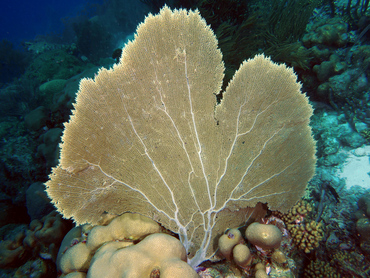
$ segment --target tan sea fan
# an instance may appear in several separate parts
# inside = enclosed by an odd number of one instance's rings
[[[67,218],[71,217],[79,224],[85,223],[98,224],[104,213],[119,214],[129,211],[151,217],[172,231],[177,233],[188,252],[191,266],[195,266],[214,255],[216,237],[221,235],[226,228],[242,225],[245,220],[247,208],[255,206],[258,202],[267,203],[271,209],[285,212],[299,200],[315,170],[315,144],[308,123],[313,111],[306,96],[299,91],[301,87],[292,69],[272,62],[261,54],[242,64],[225,91],[221,103],[217,105],[216,94],[220,93],[224,69],[221,52],[217,47],[217,39],[198,11],[174,10],[164,7],[158,15],[150,15],[139,25],[135,39],[124,47],[120,63],[109,70],[102,68],[94,79],[82,79],[71,119],[66,124],[61,146],[60,164],[54,168],[46,185],[48,194],[59,211]]]

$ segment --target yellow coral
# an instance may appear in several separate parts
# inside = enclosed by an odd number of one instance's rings
[[[231,260],[231,255],[235,246],[240,243],[243,243],[244,241],[240,232],[238,229],[234,228],[235,229],[230,229],[223,235],[219,238],[218,243],[219,250],[222,254],[227,260]]]
[[[293,241],[298,248],[302,250],[306,253],[309,253],[316,248],[317,248],[324,235],[324,233],[322,229],[322,224],[315,221],[311,221],[310,223],[294,226],[290,231],[293,238]]]
[[[171,236],[160,232],[161,228],[158,223],[146,217],[136,214],[126,213],[111,220],[106,226],[84,227],[77,227],[73,229],[68,233],[63,241],[61,249],[58,255],[58,268],[67,278],[71,275],[81,275],[87,273],[87,277],[124,277],[149,277],[153,271],[160,271],[161,277],[198,277],[195,271],[186,262],[186,252],[184,246],[175,238]],[[136,240],[141,240],[137,245]],[[175,276],[170,276],[172,272]],[[141,264],[137,264],[138,260]]]
[[[253,222],[255,223],[250,224],[246,230],[245,235],[249,242],[265,250],[269,250],[277,248],[280,246],[282,239],[282,234],[280,230],[274,225],[268,224],[261,224],[257,222]]]
[[[313,278],[340,278],[341,274],[337,272],[337,270],[328,263],[321,261],[317,260],[315,261],[311,261],[311,262],[306,268],[304,272],[304,277]]]
[[[312,207],[307,201],[301,200],[289,210],[287,214],[276,213],[284,222],[293,239],[293,243],[297,246],[298,249],[302,250],[306,253],[309,253],[316,248],[317,248],[324,235],[322,224],[315,221],[312,221],[306,224],[308,214],[312,211]]]

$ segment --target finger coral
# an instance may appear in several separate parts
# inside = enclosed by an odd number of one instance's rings
[[[320,242],[323,238],[324,234],[321,223],[318,223],[314,221],[310,221],[312,222],[293,227],[290,231],[293,239],[293,243],[300,249],[304,251],[306,253],[310,253],[310,252],[318,247]]]
[[[283,214],[278,212],[274,214],[279,216],[284,222],[292,238],[294,244],[297,248],[302,250],[306,253],[310,253],[310,252],[318,247],[321,240],[323,239],[324,235],[322,224],[315,221],[308,221],[309,217],[308,216],[312,209],[311,205],[307,202],[302,200],[298,202],[289,210],[287,214]]]
[[[201,17],[198,11],[174,10],[164,7],[158,15],[149,15],[138,28],[134,40],[128,43],[122,51],[121,61],[110,69],[100,69],[94,80],[82,79],[70,121],[66,124],[61,146],[60,164],[54,168],[47,184],[47,193],[59,211],[67,218],[73,217],[77,224],[89,223],[95,225],[100,223],[102,217],[108,213],[118,215],[128,211],[142,214],[156,220],[168,229],[178,234],[188,254],[191,266],[196,266],[216,253],[214,241],[227,227],[237,227],[244,224],[246,207],[254,207],[258,202],[267,203],[270,209],[286,212],[302,195],[315,170],[315,144],[309,125],[312,109],[292,69],[274,63],[263,55],[258,55],[253,59],[243,62],[223,93],[219,104],[215,95],[220,95],[224,74],[224,65],[215,34]]]
[[[316,260],[314,261],[312,260],[309,265],[305,268],[304,275],[304,277],[315,278],[320,277],[335,278],[339,278],[343,276],[338,272],[336,268],[332,267],[329,263],[322,261]]]

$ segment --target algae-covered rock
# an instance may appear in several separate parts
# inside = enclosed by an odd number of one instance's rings
[[[55,79],[53,80],[52,80],[42,84],[39,88],[40,92],[45,95],[56,93],[62,90],[65,86],[67,81],[64,79]]]
[[[303,36],[302,40],[303,44],[307,47],[311,47],[315,45],[322,45],[332,47],[330,46],[337,47],[342,47],[347,43],[348,39],[347,28],[348,30],[348,24],[341,19],[342,18],[336,18],[324,19],[317,22],[312,26],[307,34]]]
[[[25,125],[29,130],[36,131],[40,129],[45,125],[48,118],[48,115],[47,110],[44,106],[40,106],[30,112],[25,116]]]
[[[48,80],[61,79],[68,79],[84,70],[85,64],[79,59],[73,55],[64,50],[53,50],[48,52],[43,53],[35,57],[32,62],[26,70],[25,77],[30,80],[34,80],[36,83],[41,84],[47,82]]]
[[[370,244],[370,219],[365,217],[360,219],[359,219],[356,224],[356,229],[360,236],[362,242],[368,242],[366,243]]]
[[[58,145],[60,141],[60,138],[62,134],[62,129],[58,128],[52,128],[40,137],[43,141],[43,143],[38,146],[37,151],[37,157],[41,157],[41,158],[45,159],[46,163],[48,167],[56,165],[58,162],[59,154],[59,150]]]

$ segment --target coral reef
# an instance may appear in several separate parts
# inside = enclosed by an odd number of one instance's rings
[[[22,232],[20,233],[19,233],[12,239],[5,240],[0,242],[0,268],[15,267],[17,267],[24,263],[26,258],[28,257],[28,255],[24,246],[23,245],[23,240],[25,236],[26,235]]]
[[[14,278],[30,278],[28,277],[37,278],[48,278],[56,275],[55,271],[55,267],[50,261],[46,261],[41,258],[37,258],[34,260],[30,260],[18,268],[14,274]]]
[[[330,261],[330,264],[336,268],[338,272],[342,273],[344,277],[368,277],[370,273],[370,266],[369,261],[364,254],[362,254],[357,251],[337,250]]]
[[[259,202],[267,203],[271,209],[286,211],[303,195],[308,181],[312,178],[315,168],[315,144],[309,124],[312,109],[292,69],[274,63],[263,55],[258,55],[242,64],[218,105],[214,93],[220,92],[223,79],[223,68],[222,55],[217,46],[217,40],[213,32],[197,12],[182,10],[174,10],[164,7],[159,15],[147,17],[143,24],[139,25],[134,41],[126,45],[120,63],[109,70],[101,68],[94,80],[85,79],[81,82],[72,118],[65,126],[61,148],[60,164],[54,168],[49,180],[46,184],[49,197],[65,217],[73,217],[77,224],[89,223],[97,224],[105,213],[120,214],[126,211],[132,211],[151,217],[156,216],[161,224],[171,231],[178,233],[189,254],[190,263],[194,267],[212,256],[215,251],[213,243],[221,230],[243,224],[247,207],[253,207]],[[155,61],[159,64],[154,68],[149,66]],[[143,76],[140,82],[133,74]],[[151,49],[150,54],[142,50]],[[220,168],[210,167],[217,164]],[[122,142],[122,133],[126,136]]]
[[[306,189],[304,199],[285,214],[277,213],[252,220],[235,206],[220,220],[225,226],[215,228],[214,232],[219,238],[219,254],[197,268],[198,276],[205,277],[370,277],[370,238],[369,188],[370,96],[369,84],[370,68],[370,16],[369,1],[273,0],[246,1],[226,0],[173,0],[166,3],[172,7],[197,8],[214,31],[224,56],[226,77],[223,81],[222,91],[217,95],[218,104],[224,105],[231,93],[223,95],[230,80],[242,61],[262,52],[274,60],[293,66],[314,108],[311,124],[317,144],[317,163],[316,174]],[[134,40],[133,31],[146,12],[145,3],[157,12],[165,2],[161,0],[131,1],[108,0],[92,14],[66,19],[66,32],[61,38],[52,34],[22,43],[26,53],[7,41],[0,42],[0,158],[0,232],[2,240],[0,244],[0,277],[22,277],[57,278],[55,255],[63,235],[72,225],[55,214],[42,219],[53,207],[44,190],[50,166],[56,165],[58,158],[58,145],[63,123],[69,119],[81,78],[94,78],[101,66],[109,68],[121,57],[122,47],[128,40],[129,33]],[[112,266],[113,259],[120,258],[120,243],[131,256],[147,238],[134,236],[117,240],[106,228],[112,220],[104,219],[100,232],[90,238],[91,245],[101,246],[90,253],[86,241],[92,228],[88,225],[73,229],[59,252],[73,252],[82,255],[67,262],[66,268],[84,271],[68,273],[68,277],[86,277],[95,254],[104,246],[95,261],[97,266]],[[279,248],[267,249],[253,244],[244,237],[244,230],[254,221],[275,226],[281,231],[282,239]],[[172,115],[167,100],[170,94],[166,93],[163,103],[156,94],[153,102],[144,109],[143,118],[152,123],[154,131],[160,129],[154,124],[160,122],[148,107]],[[178,43],[178,50],[167,58],[186,65],[190,92],[194,92],[193,74],[199,74],[199,67],[191,67],[189,48],[184,53]],[[94,167],[107,171],[107,160],[113,168],[119,165],[109,159],[118,158],[133,161],[130,155],[116,154],[116,147],[113,153],[78,173],[82,173]],[[91,200],[107,196],[104,187],[116,190],[119,184],[102,181],[92,191]],[[151,89],[152,93],[165,89],[171,78],[159,80],[161,74],[167,76],[174,69],[168,66],[168,70],[150,78],[158,81]],[[120,133],[120,144],[144,154],[145,150],[133,145],[126,133]],[[146,88],[130,96],[126,93],[118,100],[128,108]],[[142,136],[134,116],[142,109],[130,111],[122,108],[115,111],[126,111],[137,135]],[[240,227],[236,230],[225,228],[237,226],[228,221],[234,218],[248,219],[247,227]],[[115,84],[111,82],[97,94],[95,101],[100,104],[105,94]],[[174,250],[178,251],[177,262],[182,261],[182,246],[176,241]],[[164,272],[151,264],[151,276],[156,278]],[[177,210],[180,219],[192,205],[187,204]],[[160,221],[164,215],[149,212],[148,216]],[[178,106],[186,102],[185,94],[175,99]],[[235,168],[244,164],[242,160],[227,163]],[[134,77],[148,75],[126,69]],[[193,236],[202,237],[201,228],[192,232]],[[164,141],[151,142],[157,150]],[[138,168],[148,173],[142,163],[138,162]],[[170,196],[162,196],[171,207]],[[70,203],[77,206],[82,203],[79,199]],[[215,154],[221,151],[224,145],[219,144]],[[202,198],[199,204],[204,205],[208,198]],[[191,140],[186,140],[183,146],[189,147]],[[171,181],[180,178],[171,174]],[[164,60],[158,60],[156,65],[161,65]],[[108,57],[117,48],[114,57]],[[144,137],[143,143],[148,143],[148,137]],[[217,238],[210,241],[216,246]],[[228,260],[213,261],[222,257]],[[185,134],[195,134],[193,129]],[[103,208],[103,218],[108,216]],[[100,239],[93,244],[92,238]],[[141,60],[147,55],[139,54]],[[217,121],[218,128],[224,125]],[[167,163],[168,168],[176,163]],[[203,154],[206,146],[201,145]],[[206,103],[198,100],[192,103]],[[101,149],[99,143],[94,149]],[[172,149],[163,155],[173,153]],[[165,190],[157,190],[161,195]]]
[[[55,50],[61,50],[66,52],[70,54],[74,54],[76,51],[76,43],[66,44],[51,43],[51,42],[40,39],[37,39],[33,41],[27,41],[23,43],[24,48],[29,52],[35,56],[45,53],[54,51]]]

